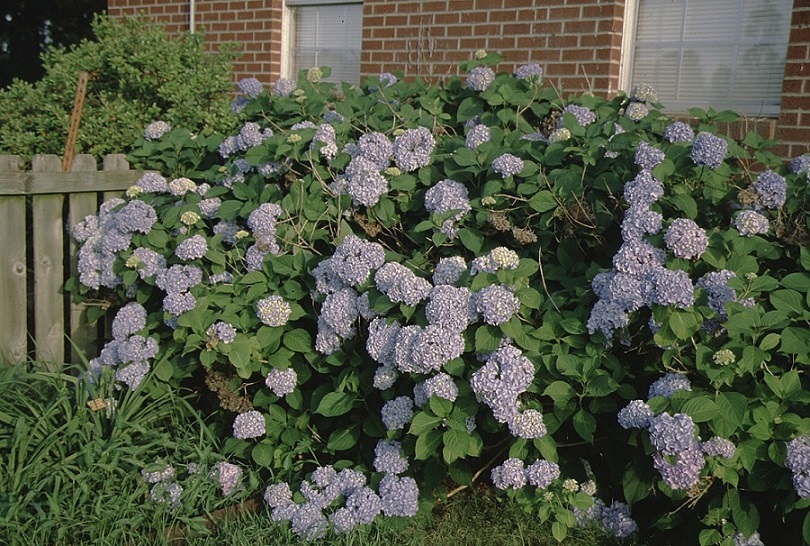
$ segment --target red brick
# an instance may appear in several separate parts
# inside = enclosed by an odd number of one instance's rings
[[[590,20],[576,20],[574,21],[565,21],[563,27],[563,32],[567,34],[569,33],[582,34],[593,34],[596,30],[596,21]]]
[[[532,34],[532,23],[507,23],[502,25],[502,32],[506,35],[520,36],[521,35],[528,35]]]
[[[568,21],[578,19],[580,16],[580,7],[554,7],[549,9],[549,20]]]

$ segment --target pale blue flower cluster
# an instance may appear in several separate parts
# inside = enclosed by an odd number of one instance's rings
[[[529,484],[540,489],[545,489],[554,481],[560,478],[560,468],[556,463],[542,459],[538,459],[526,468],[526,476]]]
[[[259,411],[251,410],[237,415],[233,423],[233,437],[237,439],[250,439],[260,437],[265,435],[265,428],[266,426],[264,417]]]
[[[281,97],[286,97],[292,95],[297,88],[297,83],[293,80],[285,78],[281,78],[274,83],[273,88],[273,92],[276,96]]]
[[[381,419],[387,430],[396,430],[404,428],[406,424],[410,422],[413,417],[413,400],[409,397],[405,396],[401,396],[386,402],[383,406],[381,412]]]
[[[685,123],[680,121],[676,121],[666,127],[663,134],[664,138],[671,143],[680,142],[692,142],[695,136],[691,127]]]
[[[516,252],[506,247],[496,247],[487,254],[474,259],[470,267],[470,274],[475,275],[482,272],[489,273],[495,273],[500,270],[507,269],[516,269],[519,264],[519,257]]]
[[[175,249],[175,256],[184,261],[189,261],[199,259],[205,256],[208,249],[208,244],[206,238],[202,235],[196,234],[180,242]]]
[[[543,70],[537,63],[529,63],[517,67],[514,74],[518,80],[526,80],[531,82],[538,83],[542,80]]]
[[[465,142],[465,146],[470,149],[476,149],[483,144],[490,141],[491,135],[490,128],[480,123],[473,126],[466,135]]]
[[[171,130],[171,126],[164,121],[160,120],[149,123],[144,130],[143,136],[147,140],[158,140]]]
[[[147,313],[145,308],[140,304],[136,302],[130,302],[118,310],[112,322],[112,331],[113,339],[120,341],[124,340],[130,336],[139,332],[145,327]]]
[[[380,439],[374,449],[375,457],[373,463],[375,471],[395,475],[401,474],[407,470],[409,466],[408,459],[403,455],[402,450],[401,442],[394,440],[390,440]]]
[[[755,235],[766,234],[770,228],[770,224],[767,218],[758,212],[753,210],[743,210],[737,214],[734,220],[734,225],[741,236],[751,237]]]
[[[379,495],[382,502],[382,511],[387,516],[400,516],[411,517],[415,515],[418,509],[418,503],[419,491],[415,479],[408,477],[401,477],[391,474],[387,474],[381,481],[379,485]]]
[[[622,539],[626,538],[633,533],[638,530],[638,524],[632,519],[629,506],[626,504],[615,500],[610,506],[604,506],[601,511],[600,520],[603,527],[615,536]]]
[[[425,380],[421,385],[426,402],[433,396],[453,402],[457,399],[458,393],[458,387],[450,375],[442,372]],[[420,406],[425,405],[416,403]]]
[[[327,123],[319,125],[310,144],[310,149],[315,149],[320,142],[320,147],[317,149],[320,155],[331,161],[334,159],[338,151],[336,140],[336,135],[334,127]]]
[[[224,496],[228,496],[232,493],[237,490],[242,474],[242,469],[237,465],[225,461],[221,461],[214,466],[209,475],[213,479],[215,480],[221,489]]]
[[[429,129],[425,127],[419,127],[415,129],[408,129],[402,134],[396,137],[393,146],[393,153],[396,166],[403,172],[411,172],[429,164],[435,147],[435,140]]]
[[[736,446],[730,440],[717,436],[701,443],[701,448],[706,456],[719,457],[726,459],[731,459],[734,455],[736,451]]]
[[[433,280],[434,285],[455,285],[459,280],[463,274],[467,272],[467,264],[463,257],[459,256],[453,256],[451,257],[445,257],[441,258],[434,269]]]
[[[395,84],[397,80],[396,76],[388,72],[384,72],[379,75],[380,81],[384,83],[385,87],[389,87]]]
[[[478,314],[476,310],[473,294],[467,287],[456,287],[449,285],[438,285],[431,290],[429,300],[425,307],[425,315],[429,323],[454,332],[462,332],[471,324],[478,320]]]
[[[731,279],[736,277],[735,273],[726,269],[714,272],[709,272],[698,280],[696,285],[704,290],[707,296],[707,303],[710,308],[717,313],[721,320],[725,320],[728,315],[724,306],[726,302],[733,301],[737,301],[737,295],[733,288],[729,287],[727,283]]]
[[[810,497],[810,436],[802,435],[788,442],[785,463],[785,467],[792,472],[793,485],[799,497],[804,498]]]
[[[666,398],[670,398],[676,391],[691,391],[691,383],[685,375],[676,373],[669,372],[651,384],[648,393],[648,398],[659,396]]]
[[[519,310],[520,306],[520,302],[511,290],[501,285],[487,285],[475,294],[475,299],[476,311],[481,314],[485,323],[492,325],[500,325],[510,320]]]
[[[658,101],[657,91],[650,85],[643,82],[639,82],[634,85],[630,92],[629,96],[631,100],[646,103],[653,103]]]
[[[536,438],[545,434],[545,428],[542,422],[542,415],[534,410],[526,410],[522,413],[529,413],[526,417],[522,417],[519,396],[527,390],[533,379],[535,371],[532,362],[522,354],[520,350],[510,345],[506,345],[490,354],[485,364],[471,375],[470,385],[478,400],[483,402],[491,409],[496,421],[509,425],[510,430]]]
[[[293,368],[288,368],[284,369],[278,368],[273,368],[268,373],[265,379],[265,384],[276,396],[284,396],[291,393],[295,390],[298,381],[297,374]]]
[[[564,114],[568,113],[572,114],[578,124],[584,127],[596,121],[596,114],[587,107],[573,104],[568,104],[563,110],[558,122],[557,129],[563,128]]]
[[[775,209],[783,206],[786,201],[786,197],[787,187],[785,178],[771,170],[769,170],[760,174],[753,185],[756,197],[756,206],[768,209]]]
[[[464,350],[464,339],[460,332],[453,331],[434,325],[423,327],[410,325],[397,329],[392,352],[393,363],[398,370],[405,373],[419,373],[424,374],[439,370],[443,366],[451,360],[460,356]]]
[[[491,68],[484,66],[477,66],[470,70],[467,76],[466,81],[467,87],[475,91],[481,92],[486,90],[495,78],[495,72]]]
[[[280,295],[272,295],[259,300],[256,305],[256,313],[261,322],[272,327],[277,327],[286,324],[291,314],[291,307]]]
[[[492,163],[492,169],[503,178],[507,178],[519,174],[524,168],[524,161],[518,157],[508,153],[505,153],[494,159]]]
[[[519,489],[524,487],[528,481],[526,470],[524,463],[521,459],[515,458],[510,458],[505,460],[502,464],[492,469],[491,474],[491,478],[494,486],[499,489],[503,490],[510,489]]]
[[[715,168],[719,166],[723,163],[727,150],[728,144],[724,138],[705,132],[701,132],[694,139],[690,155],[695,164],[701,166],[706,166],[710,168]]]
[[[642,120],[649,114],[649,110],[647,106],[643,103],[634,101],[629,103],[625,109],[624,116],[632,120],[637,122]]]
[[[810,172],[810,155],[801,155],[803,156],[798,156],[791,161],[791,172],[796,175]]]
[[[228,344],[234,341],[236,337],[236,329],[231,324],[221,321],[219,321],[209,326],[206,333],[210,341],[220,342],[224,344]]]
[[[388,296],[390,300],[396,303],[403,303],[407,305],[414,306],[429,296],[432,288],[430,282],[417,276],[408,267],[396,262],[388,262],[378,269],[374,277],[376,287],[379,291]]]
[[[654,413],[648,404],[641,400],[632,400],[630,403],[619,411],[617,415],[618,421],[620,426],[625,429],[635,428],[644,429],[648,428],[654,415]]]
[[[734,546],[765,546],[760,537],[759,532],[756,531],[747,537],[741,532],[736,532],[733,538],[734,542]]]
[[[664,236],[664,241],[668,249],[671,250],[676,257],[687,259],[696,259],[700,257],[708,246],[708,238],[705,231],[696,224],[693,220],[685,218],[678,218],[673,221],[667,230]]]
[[[366,241],[352,234],[348,234],[336,248],[332,257],[320,263],[312,273],[316,280],[316,293],[324,294],[335,291],[345,286],[355,286],[367,281],[372,271],[382,266],[385,260],[385,254],[382,246],[378,243]]]
[[[664,152],[644,141],[642,141],[637,146],[634,158],[635,164],[639,166],[642,170],[650,171],[663,161],[665,157]]]
[[[695,426],[690,416],[679,412],[672,416],[665,412],[653,418],[649,428],[650,440],[656,451],[653,455],[653,464],[669,487],[673,489],[689,489],[698,482],[700,473],[705,463],[704,455],[696,435]]]
[[[429,213],[443,215],[452,212],[456,214],[444,220],[442,224],[441,231],[451,239],[455,237],[457,233],[456,223],[461,221],[472,208],[470,203],[466,186],[451,179],[445,179],[438,182],[425,192],[424,200],[425,208]]]
[[[239,80],[237,87],[240,93],[252,99],[257,97],[263,92],[263,86],[259,80],[254,77],[247,77]]]
[[[168,191],[168,184],[166,179],[158,173],[150,171],[143,174],[136,183],[136,186],[141,188],[144,193],[164,193]]]

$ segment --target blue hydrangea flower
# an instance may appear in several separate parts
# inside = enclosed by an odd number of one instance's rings
[[[490,285],[483,288],[476,293],[476,311],[481,314],[485,323],[492,325],[499,325],[506,322],[519,311],[520,306],[520,302],[516,296],[506,287],[499,285]]]
[[[235,419],[233,425],[233,437],[239,439],[249,439],[259,437],[265,435],[265,421],[264,416],[258,411],[252,410],[239,414]]]
[[[383,170],[387,168],[390,163],[390,160],[393,153],[393,145],[384,134],[377,132],[373,132],[362,135],[357,142],[357,151],[366,159],[372,162],[378,170]]]
[[[116,370],[115,375],[115,381],[126,384],[129,387],[130,391],[135,391],[148,373],[150,368],[149,363],[145,361],[138,361]]]
[[[757,205],[767,209],[775,209],[784,205],[786,201],[786,195],[787,187],[785,179],[773,171],[769,170],[760,174],[753,186],[756,193]]]
[[[505,153],[494,159],[492,163],[492,167],[493,171],[499,174],[503,178],[507,178],[519,174],[524,168],[524,164],[523,160],[509,153]]]
[[[384,318],[376,318],[369,323],[366,347],[368,353],[375,361],[386,366],[393,365],[394,361],[394,353],[400,328],[402,327],[396,322],[388,324]]]
[[[413,306],[428,297],[432,288],[430,282],[417,276],[408,268],[398,262],[389,262],[378,269],[374,277],[375,284],[378,290],[389,297],[391,301]]]
[[[151,123],[147,125],[144,131],[143,135],[146,140],[157,140],[159,139],[171,130],[171,126],[164,121],[160,120]]]
[[[736,449],[735,445],[727,439],[720,437],[714,437],[709,440],[701,443],[701,448],[706,456],[715,456],[727,459],[730,459],[734,456]]]
[[[395,383],[399,375],[398,370],[392,366],[384,365],[377,368],[373,378],[373,387],[379,390],[386,390],[391,388]]]
[[[709,133],[703,132],[697,135],[694,139],[690,156],[696,165],[704,165],[713,168],[718,167],[724,160],[727,150],[728,143],[722,138]]]
[[[500,465],[492,469],[491,474],[491,478],[494,486],[499,489],[504,490],[512,488],[517,489],[524,487],[527,483],[526,469],[523,461],[517,458],[509,458]]]
[[[236,330],[232,325],[222,321],[218,321],[210,326],[206,331],[206,335],[212,340],[216,340],[225,344],[233,342],[236,336]]]
[[[684,122],[676,121],[665,128],[663,135],[665,139],[672,143],[679,142],[691,142],[695,137],[694,132],[690,126]]]
[[[288,483],[284,482],[281,482],[276,484],[271,484],[266,487],[263,498],[270,508],[275,508],[287,504],[292,503],[292,493]]]
[[[455,237],[457,230],[454,224],[461,220],[471,209],[467,188],[461,183],[449,179],[445,179],[438,182],[426,191],[424,198],[425,208],[428,212],[442,215],[453,211],[457,212],[451,217],[446,219],[443,223],[441,231],[451,238]]]
[[[187,261],[202,258],[207,251],[207,241],[204,236],[197,234],[181,242],[177,247],[175,251],[175,255],[182,260]]]
[[[642,169],[650,171],[664,160],[665,156],[664,152],[646,142],[642,141],[637,146],[634,159],[636,165],[637,165]]]
[[[273,368],[268,373],[265,379],[265,384],[275,395],[280,397],[292,393],[296,388],[298,379],[297,374],[293,368],[288,368],[284,369],[278,368]]]
[[[676,490],[680,489],[687,490],[694,486],[700,480],[700,473],[705,463],[704,456],[698,445],[694,443],[668,457],[659,452],[653,453],[653,464],[669,487]]]
[[[331,271],[337,278],[346,284],[354,286],[366,282],[372,270],[382,266],[385,258],[383,247],[378,243],[366,241],[352,234],[348,234],[338,246],[330,260]]]
[[[514,251],[505,247],[496,247],[486,255],[474,259],[470,267],[470,274],[475,275],[481,272],[494,273],[503,269],[516,269],[519,264],[519,255]]]
[[[633,101],[628,104],[624,112],[624,116],[636,122],[640,121],[649,114],[649,109],[644,103],[640,102]]]
[[[413,400],[409,397],[405,396],[401,396],[386,402],[383,406],[381,412],[381,418],[387,430],[396,430],[404,428],[405,425],[410,422],[413,417]]]
[[[458,388],[450,375],[443,372],[427,379],[423,384],[424,393],[428,399],[432,396],[454,402],[458,395]]]
[[[761,214],[753,210],[743,210],[734,218],[734,225],[740,235],[749,237],[755,235],[766,234],[770,228],[769,220]]]
[[[241,78],[237,84],[240,93],[250,98],[256,98],[263,92],[263,86],[259,80],[253,77]]]
[[[375,471],[395,475],[405,472],[409,468],[409,463],[406,457],[402,454],[401,443],[394,440],[388,440],[380,439],[374,450],[375,456],[373,464]]]
[[[168,313],[175,315],[179,315],[193,309],[196,304],[196,300],[194,296],[186,291],[182,293],[169,293],[164,297],[163,304],[163,310]]]
[[[649,426],[654,414],[648,404],[641,400],[633,400],[626,406],[619,411],[617,415],[619,424],[625,429],[636,428],[645,429]]]
[[[480,145],[489,141],[491,137],[490,129],[486,126],[482,124],[477,124],[471,128],[467,134],[465,140],[465,146],[470,149],[477,149]]]
[[[256,313],[261,322],[272,327],[282,326],[287,322],[291,314],[291,306],[280,296],[276,295],[272,295],[258,301],[256,305]]]
[[[275,82],[273,89],[274,94],[279,97],[286,97],[291,95],[295,91],[297,87],[297,83],[290,79],[282,78]]]
[[[643,82],[639,82],[634,85],[630,92],[630,98],[636,101],[648,103],[657,102],[658,100],[658,96],[656,90],[650,85]]]
[[[393,146],[393,152],[396,166],[403,172],[411,172],[429,164],[435,147],[435,140],[429,129],[424,127],[419,127],[415,129],[408,129],[402,134],[396,137]]]
[[[651,384],[648,393],[648,398],[659,396],[670,398],[674,392],[681,390],[686,391],[691,391],[691,383],[685,375],[671,372],[666,374]]]
[[[433,288],[430,293],[430,298],[425,308],[425,314],[429,323],[455,332],[463,332],[468,325],[478,320],[472,292],[467,287],[455,287],[448,285],[440,285]]]
[[[665,252],[644,241],[638,240],[631,240],[625,241],[614,256],[613,261],[613,265],[617,271],[640,277],[645,276],[655,270],[663,267],[665,260]]]
[[[696,446],[696,432],[694,422],[689,415],[682,413],[671,414],[664,412],[654,417],[649,427],[650,441],[659,452],[665,455],[674,455]],[[702,452],[697,449],[700,454],[702,461]]]
[[[608,340],[611,339],[615,330],[623,328],[629,323],[629,317],[624,307],[616,302],[605,299],[600,299],[594,304],[586,326],[589,334],[593,334],[597,331],[601,331]]]
[[[632,518],[630,514],[630,509],[628,505],[619,501],[615,501],[609,506],[605,506],[601,511],[600,517],[603,527],[615,536],[619,538],[626,538],[638,529],[638,525]]]
[[[625,241],[636,240],[640,241],[644,235],[653,235],[659,232],[662,227],[662,215],[656,211],[650,210],[646,205],[635,205],[630,207],[625,211],[623,220],[621,225],[622,239]]]
[[[658,180],[647,170],[641,170],[633,180],[625,184],[623,192],[625,201],[631,206],[647,207],[658,200],[663,196],[664,191],[662,183]]]
[[[463,257],[459,256],[441,258],[434,269],[433,280],[434,285],[455,285],[458,281],[463,273],[467,272],[467,264]]]
[[[756,531],[747,537],[741,532],[736,532],[733,538],[734,540],[734,546],[765,546],[760,537],[759,533]]]
[[[708,238],[705,231],[696,224],[693,220],[685,218],[679,218],[674,220],[664,235],[664,241],[668,249],[672,251],[674,255],[680,258],[688,259],[699,258],[708,246]]]
[[[383,513],[387,516],[400,516],[411,517],[415,515],[418,509],[418,502],[419,492],[415,479],[408,477],[401,477],[390,474],[386,474],[380,482],[378,491],[382,504]]]
[[[379,75],[380,81],[384,83],[385,87],[389,87],[397,82],[396,76],[388,72],[384,72]]]
[[[577,123],[581,126],[586,126],[596,121],[596,114],[587,107],[573,104],[569,104],[564,109],[558,121],[557,129],[563,128],[564,114],[569,113],[573,115]]]
[[[526,476],[529,484],[541,489],[545,489],[554,481],[560,477],[560,468],[556,463],[542,459],[538,459],[526,468]]]
[[[699,287],[703,288],[707,295],[707,303],[710,308],[717,313],[721,320],[726,320],[727,314],[724,304],[729,301],[737,301],[736,292],[727,284],[730,279],[737,276],[734,272],[727,270],[720,270],[720,271],[708,273],[699,279],[696,284]]]
[[[518,66],[514,73],[517,79],[530,81],[533,82],[539,82],[542,78],[543,70],[537,63],[531,63]]]
[[[354,334],[354,323],[358,318],[359,314],[358,303],[358,294],[353,288],[344,288],[328,295],[322,304],[320,318],[338,335],[344,338],[351,338]]]
[[[798,175],[805,173],[810,172],[810,155],[801,155],[803,156],[798,156],[791,161],[791,173]]]
[[[659,305],[679,307],[680,308],[688,308],[692,306],[694,302],[694,287],[691,280],[686,272],[682,270],[672,270],[661,267],[651,271],[648,278],[650,291],[650,298],[652,302]]]
[[[112,329],[113,339],[118,340],[123,340],[143,329],[146,324],[146,309],[140,304],[136,302],[131,302],[126,305],[117,311],[112,323]]]
[[[539,439],[546,435],[547,429],[543,421],[543,416],[540,411],[532,409],[527,409],[513,415],[507,424],[510,432],[514,437],[526,439]]]
[[[486,90],[490,84],[495,80],[495,73],[491,68],[484,66],[477,66],[468,73],[466,80],[467,87],[475,91],[481,92]]]

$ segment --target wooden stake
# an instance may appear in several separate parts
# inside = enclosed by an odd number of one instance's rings
[[[87,71],[80,71],[74,102],[73,110],[71,116],[66,146],[63,158],[62,169],[63,172],[69,172],[72,165],[74,153],[84,101],[85,99],[89,75]]]

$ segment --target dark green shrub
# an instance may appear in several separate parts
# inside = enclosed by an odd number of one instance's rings
[[[88,71],[90,76],[75,153],[88,153],[98,157],[111,153],[126,152],[148,124],[158,119],[197,131],[216,129],[225,131],[232,119],[228,92],[233,88],[231,64],[236,55],[235,48],[229,46],[215,53],[205,51],[203,34],[184,34],[171,40],[162,28],[144,19],[128,18],[117,20],[99,16],[93,22],[94,40],[85,40],[69,49],[52,48],[42,57],[46,73],[42,80],[32,84],[17,80],[0,93],[0,153],[18,154],[27,159],[38,153],[63,154],[65,146],[79,72]]]

